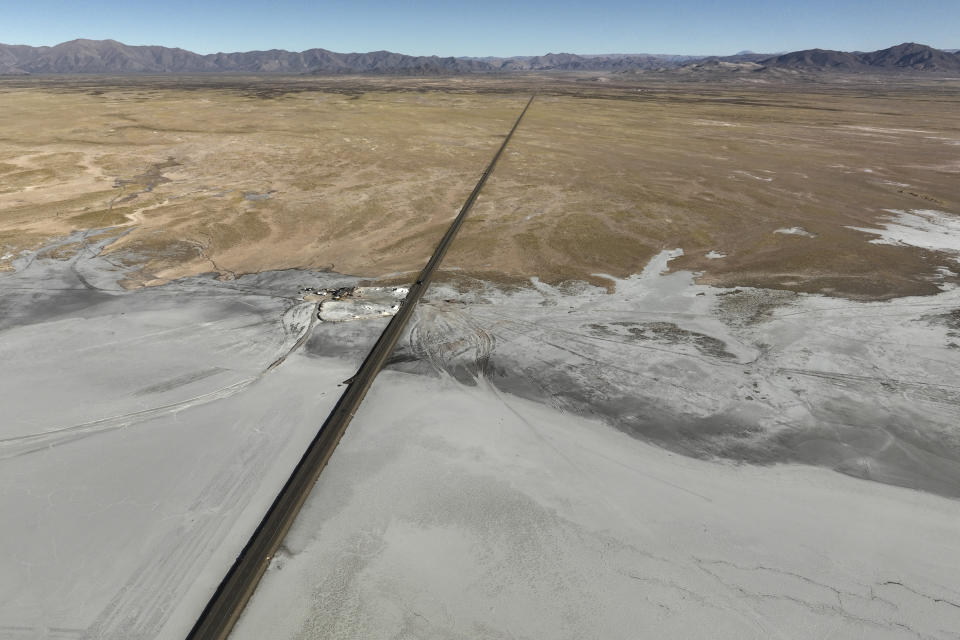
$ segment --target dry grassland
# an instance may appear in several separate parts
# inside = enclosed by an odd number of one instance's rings
[[[575,278],[608,283],[599,273],[623,277],[637,272],[656,251],[680,246],[687,254],[671,266],[702,271],[701,281],[726,285],[755,285],[875,299],[937,290],[932,280],[938,266],[957,266],[948,256],[914,248],[869,244],[870,237],[847,226],[875,226],[887,209],[934,209],[960,215],[960,82],[907,86],[815,84],[762,87],[630,81],[612,87],[575,78],[410,80],[335,79],[173,81],[144,79],[121,81],[70,80],[0,83],[0,255],[9,255],[74,230],[110,227],[125,235],[108,249],[115,259],[138,268],[130,286],[214,270],[226,275],[270,269],[311,266],[377,278],[419,270],[534,87],[543,89],[477,204],[444,266],[508,283],[536,276],[551,283]],[[802,227],[817,237],[773,233],[784,227]],[[707,260],[708,251],[724,252],[726,259]]]
[[[912,90],[892,95],[821,89],[817,91],[795,89],[656,94],[598,99],[545,96],[538,99],[464,229],[447,263],[467,268],[538,276],[549,281],[584,278],[599,272],[624,277],[638,272],[656,251],[681,247],[687,254],[670,266],[704,272],[700,282],[728,285],[753,285],[872,298],[937,291],[930,280],[938,266],[957,266],[949,257],[916,249],[868,243],[872,236],[845,227],[873,226],[887,209],[932,209],[960,214],[960,100],[957,95],[936,96]],[[817,237],[773,233],[799,226]],[[710,251],[725,253],[725,259],[707,259]]]
[[[143,267],[133,284],[160,282],[180,276],[214,270],[229,274],[292,267],[331,268],[341,272],[372,275],[420,269],[515,115],[516,97],[404,93],[349,95],[322,92],[296,93],[266,98],[235,90],[152,90],[146,87],[97,92],[23,89],[0,93],[0,244],[3,255],[39,246],[46,240],[74,230],[117,226],[117,232],[131,230],[107,251],[121,261]]]

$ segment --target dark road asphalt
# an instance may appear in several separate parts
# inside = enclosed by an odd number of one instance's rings
[[[414,311],[475,201],[534,99],[532,95],[523,110],[413,285],[396,315],[391,320],[353,378],[243,550],[221,583],[188,636],[188,640],[219,640],[227,638],[267,568],[272,557],[282,542],[375,378],[390,355]]]

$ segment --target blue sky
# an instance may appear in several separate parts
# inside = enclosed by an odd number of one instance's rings
[[[445,2],[434,0],[324,2],[320,0],[177,0],[142,2],[135,0],[0,0],[0,42],[10,44],[51,45],[79,37],[98,39],[112,38],[126,43],[177,46],[201,53],[277,48],[296,50],[319,47],[342,52],[384,49],[419,55],[526,55],[546,52],[728,54],[747,49],[763,53],[816,47],[849,50],[875,50],[910,40],[945,48],[960,48],[960,0],[770,0],[763,2],[740,0],[599,0],[591,2],[529,0],[468,2]]]

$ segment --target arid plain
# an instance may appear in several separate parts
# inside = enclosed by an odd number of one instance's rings
[[[278,268],[325,268],[372,278],[419,269],[529,93],[542,93],[459,239],[457,266],[474,275],[516,282],[536,276],[545,281],[586,280],[602,285],[598,272],[623,277],[639,271],[661,249],[683,245],[686,255],[671,266],[702,271],[701,283],[752,285],[870,299],[936,291],[931,281],[945,258],[914,248],[863,243],[863,233],[849,228],[875,225],[891,209],[957,210],[960,82],[860,78],[856,83],[778,83],[766,85],[617,80],[600,83],[587,78],[322,79],[298,78],[131,78],[6,81],[0,94],[0,172],[0,242],[5,258],[74,230],[107,227],[131,232],[106,250],[117,260],[142,267],[126,284],[136,286],[213,270],[225,276]],[[706,259],[710,250],[725,253],[725,260]],[[797,227],[810,235],[773,232]]]

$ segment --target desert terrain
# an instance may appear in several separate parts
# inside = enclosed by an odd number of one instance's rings
[[[530,96],[537,95],[393,352],[233,634],[239,638],[504,637],[957,638],[960,552],[955,540],[960,500],[960,77],[910,75],[703,76],[672,74],[565,73],[435,77],[209,75],[0,77],[0,354],[4,409],[0,429],[0,512],[11,515],[0,546],[0,638],[183,638],[431,254]]]
[[[869,299],[936,292],[933,280],[949,261],[916,248],[865,244],[857,227],[879,226],[891,210],[957,210],[958,87],[954,81],[883,80],[874,85],[778,83],[772,86],[613,81],[601,83],[582,78],[455,78],[451,80],[216,78],[80,80],[65,77],[59,82],[41,79],[3,80],[0,168],[3,172],[0,268],[7,268],[13,255],[75,230],[109,227],[132,230],[105,251],[121,263],[139,266],[126,285],[155,284],[212,270],[224,276],[284,268],[324,268],[373,278],[416,271],[473,185],[476,176],[527,95],[540,89],[537,103],[460,239],[458,268],[503,282],[580,280],[603,284],[598,272],[623,278],[637,272],[660,250],[683,245],[686,255],[672,266],[696,270],[705,284],[748,285]],[[725,254],[724,260],[709,260],[710,251]]]

